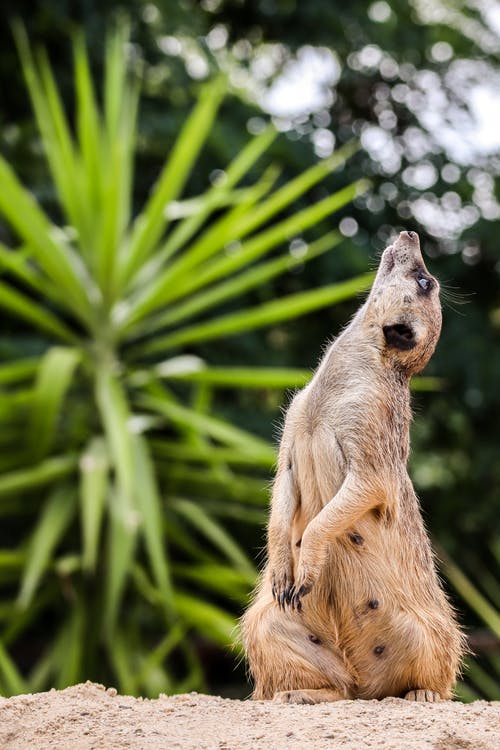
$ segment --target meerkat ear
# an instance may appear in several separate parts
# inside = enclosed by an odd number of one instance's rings
[[[409,350],[415,347],[417,342],[416,341],[415,334],[412,328],[404,324],[395,324],[383,326],[383,331],[386,342],[390,346],[400,350]]]

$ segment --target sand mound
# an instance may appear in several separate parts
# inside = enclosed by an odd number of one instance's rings
[[[496,750],[500,747],[500,704],[481,701],[466,705],[456,702],[418,704],[392,698],[381,701],[348,701],[310,706],[232,700],[194,693],[151,700],[118,695],[115,689],[87,682],[64,690],[0,699],[0,750],[120,750],[124,748],[138,750],[209,750],[282,750],[298,750],[382,748],[388,750]]]

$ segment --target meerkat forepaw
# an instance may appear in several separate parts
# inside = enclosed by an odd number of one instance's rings
[[[294,584],[293,583],[293,578],[291,572],[286,571],[280,574],[278,574],[273,572],[271,578],[271,588],[273,597],[280,607],[284,610],[285,604],[290,604],[290,599]]]
[[[313,582],[303,579],[302,582],[294,582],[291,572],[286,572],[279,574],[273,572],[271,576],[271,589],[273,597],[281,609],[285,609],[285,606],[289,606],[293,609],[300,611],[302,608],[301,598],[309,593],[312,588]]]
[[[290,601],[288,602],[292,609],[299,611],[301,611],[302,607],[302,597],[310,593],[312,589],[312,583],[308,584],[302,584],[298,587],[294,587],[291,593],[290,597]]]
[[[289,593],[289,598],[287,602],[292,609],[299,611],[302,609],[302,597],[306,596],[312,590],[314,583],[313,575],[299,569],[298,574],[294,585]]]

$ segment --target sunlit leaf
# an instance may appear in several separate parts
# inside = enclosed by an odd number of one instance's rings
[[[0,497],[11,494],[40,487],[72,473],[77,466],[78,460],[76,456],[72,455],[65,455],[44,460],[33,467],[7,473],[0,477]]]
[[[25,607],[29,605],[38,585],[48,566],[52,556],[75,512],[76,501],[75,494],[70,488],[63,486],[52,493],[44,506],[38,523],[30,541],[26,566],[22,578],[18,600],[21,607]]]
[[[131,659],[130,649],[125,636],[120,630],[117,630],[110,641],[109,646],[111,658],[118,680],[118,686],[121,693],[132,695],[136,693],[136,668]]]
[[[41,360],[35,383],[29,431],[30,454],[34,460],[39,460],[50,452],[55,439],[58,418],[75,370],[81,358],[81,353],[75,349],[56,347],[52,347]]]
[[[55,285],[37,270],[35,270],[29,248],[22,246],[16,249],[8,248],[0,242],[0,267],[14,276],[23,284],[38,293],[59,304],[62,302],[61,294]]]
[[[262,305],[258,308],[247,309],[205,322],[156,338],[141,346],[140,351],[144,353],[156,353],[199,341],[206,341],[247,331],[284,321],[288,321],[310,312],[350,298],[369,288],[373,280],[373,273],[362,275],[346,281],[291,295]]]
[[[312,378],[312,372],[308,370],[285,368],[232,367],[207,367],[197,371],[185,373],[173,373],[165,375],[166,379],[179,380],[198,383],[207,383],[214,386],[244,388],[274,388],[278,389],[302,387]]]
[[[165,210],[168,203],[176,198],[180,193],[196,158],[210,130],[224,91],[221,80],[217,80],[210,86],[204,88],[198,103],[185,124],[178,138],[148,202],[141,213],[135,224],[125,268],[123,274],[126,281],[148,255],[155,244],[159,240],[167,222]]]
[[[226,254],[202,265],[196,274],[192,274],[192,266],[200,263],[218,250],[218,246],[210,246],[205,250],[196,255],[193,261],[189,263],[182,259],[182,273],[176,273],[175,266],[159,276],[131,307],[130,311],[125,321],[125,326],[141,318],[158,307],[174,301],[221,278],[226,278],[236,270],[252,262],[280,243],[286,241],[292,236],[316,224],[332,213],[348,203],[368,189],[369,183],[365,180],[361,180],[320,201],[297,212],[244,242],[234,254]]]
[[[243,573],[223,565],[217,565],[208,563],[201,565],[177,565],[174,570],[175,574],[180,577],[189,581],[202,584],[203,588],[234,597],[239,589],[240,599],[245,604],[248,600],[248,588],[254,586],[256,581],[256,572],[252,575]]]
[[[27,692],[26,684],[22,676],[15,663],[6,650],[0,640],[0,674],[2,681],[5,686],[4,692],[8,695],[15,695],[25,693]]]
[[[173,594],[167,553],[163,531],[164,521],[159,493],[153,466],[145,440],[139,436],[135,436],[134,441],[136,493],[138,510],[141,515],[141,526],[145,541],[147,551],[157,585],[164,599],[165,605],[168,610],[173,610]]]
[[[487,696],[491,700],[500,700],[500,671],[496,679],[493,677],[474,660],[469,658],[467,661],[466,670],[467,680],[472,683],[474,687],[477,687],[482,694]]]
[[[192,596],[182,593],[177,593],[175,598],[176,608],[186,621],[192,626],[204,632],[216,642],[227,648],[233,641],[233,637],[236,623],[235,619],[222,609],[214,605]]]
[[[28,358],[24,359],[18,359],[11,362],[0,364],[0,384],[5,385],[5,384],[18,383],[28,379],[32,379],[35,374],[39,364],[38,358]]]
[[[226,444],[238,446],[254,455],[271,460],[274,455],[273,449],[264,441],[239,428],[235,427],[227,422],[208,415],[201,414],[178,404],[166,398],[161,398],[156,394],[155,396],[145,396],[140,400],[143,405],[163,415],[173,422],[182,426],[192,427]]]
[[[32,55],[25,29],[20,23],[15,23],[14,30],[24,74],[38,126],[43,137],[45,150],[57,188],[60,199],[74,227],[77,227],[84,241],[85,248],[88,235],[88,220],[82,200],[81,177],[72,136],[49,62],[45,53],[41,52],[35,62]]]
[[[171,506],[197,528],[197,530],[213,544],[220,549],[227,558],[237,569],[246,573],[251,576],[252,580],[255,578],[256,570],[246,555],[225,530],[224,528],[208,515],[202,506],[198,505],[191,501],[186,499],[177,498],[171,501]]]
[[[100,534],[103,517],[108,486],[109,459],[106,442],[101,438],[93,438],[87,447],[80,460],[80,470],[81,474],[80,487],[80,508],[82,527],[82,544],[83,548],[82,563],[85,570],[94,571],[96,566]]]
[[[150,672],[165,662],[172,652],[186,636],[186,629],[184,625],[176,623],[169,631],[156,647],[149,653],[142,666],[137,676],[137,681],[140,685],[147,680]]]
[[[441,549],[439,553],[442,563],[443,571],[446,577],[455,589],[473,610],[498,638],[500,638],[500,615],[497,611],[485,598],[463,572],[452,561]]]
[[[212,462],[208,468],[196,468],[179,463],[158,466],[158,472],[170,494],[177,494],[185,492],[187,488],[196,496],[207,500],[217,498],[229,501],[261,506],[269,500],[266,485],[262,478],[248,476],[247,474],[239,475],[232,472],[219,472]]]
[[[61,631],[59,645],[56,656],[56,660],[54,667],[57,671],[56,688],[61,689],[75,684],[81,681],[85,645],[83,628],[84,626],[84,613],[82,609],[81,604],[78,602],[73,605],[69,616]]]
[[[88,212],[92,212],[97,218],[99,214],[99,202],[102,198],[101,178],[102,174],[102,147],[100,131],[100,121],[93,84],[91,77],[84,38],[81,33],[76,36],[73,46],[75,74],[77,111],[76,116],[78,144],[81,151],[82,163],[82,170],[85,180],[84,188],[86,192],[85,201]],[[99,236],[98,230],[95,236]]]
[[[111,493],[110,522],[108,545],[108,573],[106,580],[105,616],[107,633],[111,637],[115,627],[118,611],[133,557],[140,520],[136,503],[134,457],[133,441],[129,425],[130,411],[126,396],[120,383],[108,366],[104,366],[97,372],[96,383],[96,399],[109,447],[109,456],[117,477],[116,490]]]
[[[148,333],[176,324],[208,310],[216,305],[239,296],[245,292],[262,285],[278,275],[302,265],[336,246],[341,240],[341,236],[336,232],[331,232],[310,245],[304,247],[304,252],[293,256],[289,254],[256,266],[252,267],[236,276],[211,287],[207,290],[191,296],[185,301],[172,306],[159,315],[148,319],[138,327],[138,331]]]
[[[108,538],[107,574],[104,583],[104,612],[103,619],[108,643],[113,645],[115,638],[115,633],[119,610],[127,580],[130,573],[136,547],[139,519],[136,512],[130,507],[119,488],[110,494],[110,506]]]
[[[269,127],[260,134],[246,144],[225,171],[224,179],[214,184],[201,198],[196,211],[175,227],[149,264],[152,273],[146,272],[151,279],[167,260],[192,238],[203,223],[223,202],[233,186],[238,183],[257,160],[271,144],[277,134],[273,127]],[[260,191],[256,195],[255,200],[261,195]],[[248,189],[244,192],[248,195]]]
[[[151,446],[154,454],[161,459],[171,459],[175,462],[183,462],[188,461],[206,463],[218,462],[238,465],[262,467],[268,469],[274,465],[276,457],[274,452],[250,454],[237,448],[229,448],[216,446],[212,444],[188,444],[177,441],[151,440]]]
[[[116,470],[123,501],[128,508],[132,508],[134,493],[134,478],[132,437],[129,425],[131,415],[126,396],[120,383],[113,373],[110,367],[105,365],[96,374],[96,399],[102,421],[110,448],[112,460]]]
[[[46,309],[10,286],[0,282],[0,306],[16,316],[53,335],[57,338],[70,343],[74,343],[76,339],[75,335],[62,322]]]

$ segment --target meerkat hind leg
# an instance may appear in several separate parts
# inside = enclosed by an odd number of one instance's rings
[[[332,702],[346,699],[346,696],[339,690],[325,688],[323,689],[301,689],[277,692],[274,696],[273,701],[283,703],[306,704],[315,704],[323,702]]]
[[[408,691],[405,696],[404,695],[405,700],[421,702],[437,702],[441,700],[440,694],[431,690],[419,689]]]

